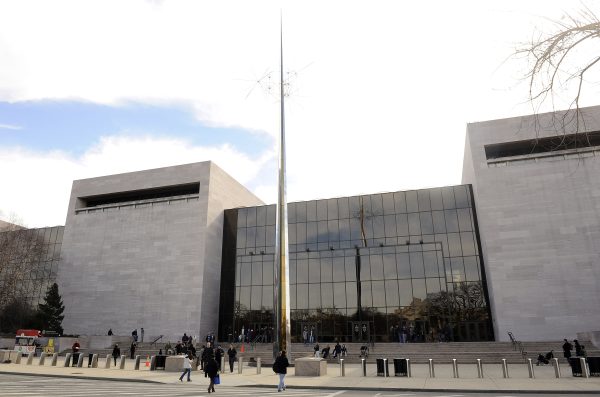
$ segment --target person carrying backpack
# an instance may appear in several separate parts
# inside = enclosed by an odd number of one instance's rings
[[[289,366],[289,362],[286,356],[286,351],[282,350],[279,354],[275,361],[273,365],[273,371],[279,375],[279,379],[278,392],[280,392],[286,389],[285,386],[284,379],[287,372],[287,367]]]

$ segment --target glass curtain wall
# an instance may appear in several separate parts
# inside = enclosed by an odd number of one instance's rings
[[[293,342],[301,342],[307,334],[319,341],[369,342],[373,341],[420,342],[493,340],[490,315],[470,185],[289,203],[290,291]],[[224,264],[224,271],[229,266],[236,276],[227,278],[235,285],[222,286],[222,290],[234,290],[234,307],[221,307],[222,337],[269,342],[272,336],[274,247],[275,235],[275,205],[235,209],[235,225],[224,238],[224,250],[235,250],[235,263]]]

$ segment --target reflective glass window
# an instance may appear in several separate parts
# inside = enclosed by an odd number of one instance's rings
[[[463,258],[464,262],[465,270],[465,274],[467,281],[480,281],[479,267],[478,258],[475,256],[471,256]]]
[[[426,280],[427,294],[438,294],[440,291],[440,279],[438,278],[427,278]]]
[[[406,213],[406,201],[405,192],[397,192],[393,193],[395,205],[395,212],[398,213]]]
[[[263,277],[263,265],[261,257],[254,257],[253,261],[252,262],[252,268],[251,275],[252,285],[262,285]]]
[[[420,235],[421,233],[420,220],[419,213],[409,213],[408,216],[409,229],[410,235]]]
[[[455,282],[461,282],[466,281],[463,259],[464,258],[451,258],[452,276],[452,280]]]
[[[443,188],[442,189],[442,196],[445,210],[446,209],[452,209],[456,208],[455,200],[454,196],[454,192],[452,187],[445,187]]]
[[[419,211],[418,206],[418,201],[417,192],[415,191],[407,191],[406,194],[406,200],[407,212],[417,212]]]
[[[435,189],[430,189],[429,193],[430,193],[431,210],[442,210],[444,209],[441,189],[437,188],[433,188]]]
[[[397,236],[396,223],[396,215],[392,214],[390,215],[386,215],[384,216],[384,220],[385,236],[388,237],[393,237]]]
[[[320,264],[321,266],[321,282],[329,282],[333,281],[332,262],[332,258],[321,258]]]
[[[256,247],[264,247],[266,242],[265,237],[266,233],[265,226],[259,226],[255,228],[256,232]]]
[[[247,225],[248,227],[252,227],[256,226],[256,207],[250,207],[246,209],[247,211]]]
[[[296,244],[306,244],[306,223],[299,223],[297,224],[296,225],[296,234],[295,238]]]
[[[419,190],[417,191],[418,201],[418,205],[419,211],[430,211],[431,209],[429,194],[429,190]]]
[[[398,278],[402,279],[403,278],[411,278],[410,267],[409,254],[407,253],[397,253],[396,255],[398,275]]]
[[[266,221],[267,207],[265,206],[261,206],[256,208],[257,223],[255,224],[258,226],[262,226],[266,225]]]
[[[247,214],[247,210],[246,208],[242,208],[238,210],[238,214],[237,225],[239,227],[245,227],[246,225]]]
[[[316,213],[316,201],[308,201],[307,203],[306,201],[307,211],[307,221],[312,222],[310,221],[315,221],[317,220]]]
[[[346,285],[346,297],[347,307],[357,307],[357,283],[355,282],[347,282]]]
[[[347,281],[355,281],[356,279],[356,257],[346,256],[345,258],[346,280]]]
[[[454,191],[456,203],[456,207],[459,208],[464,208],[469,207],[469,202],[467,194],[467,187],[463,185],[459,186],[454,186]]]
[[[345,276],[344,257],[333,257],[332,259],[333,277],[333,281],[336,282],[345,281]]]
[[[296,274],[297,264],[297,260],[295,259],[290,258],[289,261],[289,280],[290,284],[295,284],[297,283]]]
[[[461,231],[471,231],[472,229],[471,214],[471,209],[467,208],[462,208],[464,209],[458,209],[457,212],[458,217],[459,229]]]
[[[380,194],[374,194],[376,195],[371,195],[369,196],[371,201],[371,210],[373,215],[383,215],[384,211],[383,210],[382,198]]]
[[[350,218],[349,223],[350,221],[350,226],[351,240],[358,240],[358,241],[362,240],[361,225],[361,224],[358,218]]]
[[[321,295],[320,284],[310,284],[308,285],[309,289],[309,308],[312,309],[316,309],[321,307]]]
[[[339,221],[339,240],[342,241],[346,241],[351,239],[350,230],[350,221],[347,219],[343,219]]]
[[[250,293],[251,287],[249,286],[243,286],[241,287],[240,288],[240,309],[245,310],[251,309],[250,308],[250,299],[251,295]]]
[[[409,234],[408,219],[407,214],[398,214],[396,215],[396,219],[397,235],[400,236],[408,236]]]
[[[275,242],[275,226],[271,225],[266,227],[266,246],[274,246]]]
[[[308,244],[312,244],[317,243],[318,233],[317,227],[317,223],[315,222],[307,222],[306,225],[306,229],[307,237],[306,239]]]
[[[321,303],[323,308],[333,308],[334,304],[333,297],[333,283],[322,283],[321,286]]]
[[[391,253],[387,253],[382,256],[384,268],[384,277],[385,279],[389,279],[393,278],[394,279],[398,278],[397,271],[396,258],[395,254]]]
[[[411,274],[413,278],[417,278],[424,277],[425,275],[423,263],[423,256],[422,252],[412,252],[408,255],[410,256]]]
[[[262,289],[263,292],[262,297],[262,307],[268,310],[273,309],[273,287],[271,286],[263,286]],[[291,300],[295,301],[295,296]]]
[[[369,255],[367,255],[361,252],[360,259],[360,274],[361,280],[370,280],[371,278],[370,264]]]
[[[296,285],[297,293],[296,291],[297,295],[296,305],[297,309],[308,309],[309,307],[308,296],[308,284],[298,284]]]
[[[448,233],[447,235],[448,241],[449,256],[460,256],[462,255],[462,251],[460,237],[459,233]]]
[[[373,305],[373,306],[380,307],[384,307],[386,306],[385,295],[384,282],[382,281],[373,281],[372,283]]]
[[[317,241],[320,242],[328,242],[328,236],[329,238],[328,231],[328,226],[327,221],[320,221],[318,222],[317,223],[317,231],[318,229],[317,236]]]
[[[238,228],[237,231],[237,248],[245,248],[246,246],[246,228]]]
[[[320,281],[320,261],[317,259],[312,258],[314,259],[309,259],[309,282],[312,283],[319,283]]]
[[[373,306],[372,298],[371,283],[370,281],[362,281],[361,284],[361,306],[364,308],[368,308]]]
[[[383,213],[387,215],[396,213],[395,212],[395,210],[393,193],[386,193],[381,195],[382,199],[383,207]]]
[[[336,308],[342,308],[346,307],[346,298],[345,283],[341,282],[335,282],[337,283],[333,283],[334,297],[334,304]]]
[[[382,216],[375,216],[372,218],[373,222],[373,237],[376,238],[384,238],[385,236],[384,217]]]
[[[430,212],[420,212],[419,215],[420,219],[421,231],[422,234],[433,234],[434,232],[432,216]]]
[[[467,256],[476,255],[474,235],[472,232],[463,232],[459,234],[461,237],[462,255]]]
[[[412,280],[413,292],[413,296],[415,299],[419,299],[422,301],[426,299],[427,297],[425,279],[414,279]]]
[[[437,259],[438,259],[436,251],[430,251],[426,252],[423,252],[423,258],[425,270],[425,277],[439,277],[438,270],[438,266]]]
[[[345,219],[350,217],[349,213],[349,209],[348,198],[339,198],[338,200],[337,198],[338,206],[339,218],[341,219]]]
[[[390,280],[385,280],[386,306],[391,307],[399,306],[400,304],[399,300],[398,287],[398,281],[394,279]]]
[[[276,207],[275,205],[271,205],[267,207],[267,225],[275,225],[276,223]],[[294,223],[295,221],[295,205],[288,205],[288,223],[290,223],[290,208],[294,208]]]
[[[376,255],[370,255],[371,277],[371,279],[376,280],[380,280],[384,278],[383,275],[383,260],[382,255],[378,254],[374,254]]]
[[[251,302],[250,309],[253,310],[259,310],[261,309],[262,299],[262,286],[252,286],[251,289]]]
[[[301,223],[303,223],[307,221],[307,209],[306,202],[299,202],[295,204],[296,210],[296,222]]]
[[[297,309],[297,293],[296,295],[297,289],[297,285],[293,284],[294,285],[290,285],[290,308],[293,309]]]
[[[434,227],[434,233],[444,233],[446,232],[445,219],[444,211],[433,211],[432,214],[433,223]]]
[[[447,232],[458,232],[459,230],[458,223],[457,214],[456,210],[446,210],[445,213],[446,226]]]
[[[249,227],[247,228],[246,229],[246,246],[247,248],[251,248],[255,247],[255,243],[256,229],[255,227]]]
[[[412,296],[413,298],[412,289],[412,284],[410,279],[405,279],[407,280],[398,280],[399,289],[400,303],[403,306],[409,306],[412,302]]]
[[[317,220],[320,221],[326,221],[327,219],[327,201],[325,200],[318,200],[316,202]]]
[[[334,219],[339,219],[338,208],[338,200],[336,199],[330,199],[328,200],[327,201],[327,219],[331,220]]]
[[[304,283],[308,282],[308,259],[302,258],[301,260],[300,257],[297,261],[297,282],[300,283]]]
[[[241,267],[240,272],[240,276],[241,284],[242,286],[246,286],[251,284],[251,262],[247,259],[241,263],[240,266]]]

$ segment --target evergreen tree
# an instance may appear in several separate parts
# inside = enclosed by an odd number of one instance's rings
[[[58,286],[55,282],[52,286],[50,286],[44,299],[44,303],[39,304],[38,311],[43,330],[48,331],[54,331],[59,335],[63,335],[63,329],[61,325],[64,315],[62,315],[64,311],[64,306],[58,290]]]

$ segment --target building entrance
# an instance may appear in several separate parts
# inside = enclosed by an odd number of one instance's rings
[[[313,344],[318,342],[319,331],[318,327],[318,323],[314,322],[300,322],[299,325],[300,325],[297,334],[300,341],[304,343]]]
[[[370,335],[370,322],[366,321],[349,321],[350,333],[352,336],[352,343],[360,343],[362,342],[367,343],[371,340]]]

